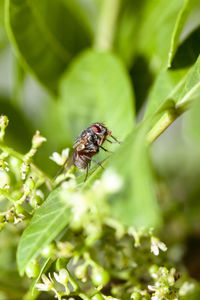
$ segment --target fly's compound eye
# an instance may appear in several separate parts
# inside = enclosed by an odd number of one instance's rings
[[[95,133],[100,134],[102,132],[101,128],[97,125],[92,125],[91,128]]]

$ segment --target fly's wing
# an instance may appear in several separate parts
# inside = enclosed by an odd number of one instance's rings
[[[73,151],[66,160],[60,169],[59,169],[54,178],[54,182],[55,181],[59,174],[65,169],[65,172],[67,172],[73,164],[74,162],[73,158],[74,154],[74,151]]]
[[[87,139],[85,138],[78,138],[73,146],[74,149],[79,152],[80,151],[84,150],[85,148],[86,142],[87,144]]]

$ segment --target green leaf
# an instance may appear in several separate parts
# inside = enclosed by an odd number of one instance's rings
[[[152,69],[156,71],[161,68],[165,68],[171,64],[171,61],[176,50],[181,32],[185,23],[190,12],[190,0],[186,1],[182,0],[167,1],[163,0],[158,1],[154,0],[155,1],[148,1],[143,15],[143,22],[141,22],[140,40],[138,41],[139,45],[139,51],[149,58],[151,65]]]
[[[157,110],[161,106],[169,99],[173,99],[176,103],[183,104],[184,102],[188,102],[194,98],[199,94],[200,88],[200,55],[193,67],[188,70],[172,71],[174,70],[166,71],[162,72],[158,77],[156,81],[152,90],[150,98],[147,107],[146,116],[148,116],[157,111]]]
[[[171,64],[176,51],[179,43],[179,39],[182,32],[184,26],[188,17],[191,12],[193,5],[196,0],[185,0],[185,1],[178,15],[171,39],[171,43],[170,48],[168,54],[168,62],[167,66],[171,68]]]
[[[134,98],[130,80],[123,65],[119,59],[110,53],[101,53],[93,51],[88,51],[80,56],[65,75],[61,83],[61,97],[62,97],[60,105],[61,111],[61,119],[63,120],[66,131],[66,136],[69,135],[69,139],[73,142],[83,129],[87,127],[94,122],[103,122],[113,133],[118,139],[122,139],[133,129],[134,123]]]
[[[9,36],[24,64],[28,69],[32,71],[42,83],[51,90],[55,91],[60,77],[74,56],[83,49],[91,44],[91,33],[89,28],[77,10],[71,10],[69,6],[65,5],[62,0],[53,1],[55,0],[7,0],[6,19],[7,27]]]
[[[69,222],[70,218],[70,211],[69,207],[66,202],[62,198],[61,194],[60,189],[57,189],[51,193],[46,200],[41,206],[35,213],[29,225],[22,234],[17,251],[17,261],[18,267],[20,274],[23,274],[25,269],[29,262],[39,254],[42,249],[54,239]]]
[[[169,70],[167,71],[162,71],[158,76],[155,82],[151,91],[146,110],[146,114],[145,117],[149,116],[150,115],[159,109],[160,106],[164,103],[166,99],[172,99],[177,90],[183,88],[186,78],[187,70]]]
[[[154,177],[149,157],[148,149],[146,141],[146,132],[149,125],[149,121],[143,126],[137,127],[127,138],[114,155],[110,162],[109,167],[121,177],[123,181],[122,189],[118,194],[113,196],[110,200],[111,204],[111,210],[114,216],[116,216],[120,221],[129,226],[144,227],[148,228],[152,226],[155,228],[161,224],[161,216],[156,197]]]

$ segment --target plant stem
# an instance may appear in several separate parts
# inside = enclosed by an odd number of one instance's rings
[[[179,115],[172,114],[171,111],[168,111],[163,114],[163,115],[150,131],[147,135],[147,142],[150,143],[151,143],[163,133],[177,117]]]
[[[147,135],[147,142],[150,144],[160,136],[176,119],[186,111],[188,110],[192,101],[193,100],[189,99],[186,101],[180,101],[180,102],[176,104],[176,106],[172,109],[167,110],[157,122]]]
[[[115,33],[117,19],[119,11],[120,5],[120,0],[103,0],[101,12],[99,18],[98,30],[96,36],[95,44],[95,48],[99,49],[100,50],[110,50],[112,47],[113,42]]]

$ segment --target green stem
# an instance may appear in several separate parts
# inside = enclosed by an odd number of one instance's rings
[[[154,126],[147,135],[147,142],[150,143],[151,143],[163,133],[177,117],[177,115],[171,113],[171,111],[166,111],[163,115]]]
[[[43,178],[43,182],[45,182],[48,188],[48,189],[52,190],[51,181],[51,179],[42,171],[35,165],[32,163],[31,162],[31,167],[37,174],[42,180]],[[2,150],[11,156],[12,156],[22,161],[23,161],[24,157],[24,155],[16,151],[2,143],[0,143],[0,149]]]
[[[102,7],[99,19],[98,30],[96,36],[95,44],[95,48],[99,49],[100,50],[110,50],[112,47],[114,39],[115,34],[116,24],[120,6],[120,0],[103,0]]]
[[[87,295],[83,293],[79,293],[78,295],[84,300],[90,300],[91,298],[87,296]]]
[[[150,144],[160,136],[176,119],[186,111],[190,108],[190,106],[193,101],[193,99],[184,99],[184,101],[180,101],[180,102],[176,104],[176,106],[172,109],[167,110],[157,122],[147,135],[147,142]]]

